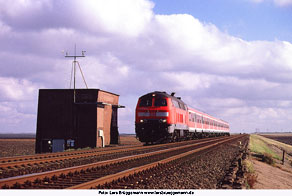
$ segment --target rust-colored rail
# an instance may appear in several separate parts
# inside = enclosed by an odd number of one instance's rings
[[[91,181],[81,184],[77,185],[67,188],[68,189],[88,189],[93,188],[99,185],[104,185],[102,184],[110,183],[129,176],[132,175],[154,168],[160,165],[161,164],[165,164],[175,160],[198,152],[221,144],[234,139],[235,138],[230,138],[222,141],[218,141],[218,142],[189,151],[184,153],[180,154],[161,160],[145,165],[124,171],[114,174],[110,175]],[[235,139],[238,139],[237,136]]]
[[[76,159],[81,158],[86,158],[96,156],[100,156],[110,154],[141,150],[146,149],[153,149],[161,147],[168,146],[178,145],[179,143],[169,143],[167,144],[156,145],[150,146],[141,146],[139,145],[127,147],[115,147],[108,149],[104,150],[98,149],[81,151],[77,151],[73,153],[71,152],[54,153],[50,154],[40,155],[30,156],[14,157],[18,159],[10,158],[4,158],[0,159],[0,168],[5,169],[5,168],[9,168],[21,166],[24,167],[28,165],[40,164],[59,161]],[[198,140],[183,142],[180,144],[184,145],[186,143],[200,142],[202,141],[209,140],[211,139],[201,139],[203,140]],[[5,161],[2,160],[7,160]]]
[[[72,156],[80,154],[97,153],[102,152],[106,152],[114,150],[123,149],[130,149],[134,148],[141,147],[141,145],[135,145],[131,146],[126,146],[120,147],[122,146],[105,148],[92,149],[88,150],[89,149],[79,150],[69,151],[52,153],[48,153],[31,155],[16,156],[10,157],[4,157],[0,158],[0,167],[13,166],[14,163],[21,162],[25,162],[29,163],[29,161],[37,160],[41,160],[50,158],[59,157]],[[7,165],[10,163],[12,165]]]
[[[27,164],[31,163],[33,164],[38,162],[39,161],[32,162],[35,160],[42,160],[39,162],[41,162],[45,159],[49,160],[50,158],[54,158],[59,157],[59,158],[68,156],[72,156],[80,154],[80,155],[85,154],[92,153],[96,153],[109,152],[115,150],[122,150],[131,149],[136,150],[136,148],[142,148],[140,149],[147,148],[154,148],[158,146],[162,146],[173,145],[173,143],[166,143],[168,144],[164,144],[149,146],[135,145],[127,146],[123,146],[104,148],[91,149],[89,150],[87,149],[64,152],[49,153],[30,155],[17,156],[9,157],[1,157],[0,160],[0,168],[6,167],[8,166],[12,167],[14,166],[13,164],[18,162],[27,163]],[[200,141],[209,140],[209,138],[205,138],[206,139],[194,140],[192,141]],[[15,165],[19,165],[20,164],[15,164]]]
[[[208,145],[208,143],[216,142],[217,143],[221,143],[220,139],[224,141],[221,142],[228,140],[233,139],[233,137],[224,137],[222,138],[217,138],[210,140],[199,141],[198,143],[194,144],[190,144],[183,146],[177,147],[172,149],[168,149],[137,155],[129,156],[112,160],[98,162],[85,165],[79,166],[63,169],[35,174],[26,175],[22,176],[14,177],[9,178],[0,180],[0,187],[7,186],[11,187],[12,186],[16,183],[21,184],[26,183],[24,182],[31,181],[32,182],[38,179],[49,178],[55,176],[62,175],[66,175],[70,173],[79,172],[84,171],[84,170],[96,167],[100,167],[108,165],[122,162],[140,158],[152,156],[156,154],[168,152],[177,150],[190,147],[191,146]]]

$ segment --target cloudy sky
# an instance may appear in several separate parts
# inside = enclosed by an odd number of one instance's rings
[[[86,57],[79,60],[89,88],[97,88],[120,94],[120,104],[127,106],[119,111],[119,130],[123,133],[134,133],[134,122],[135,106],[139,96],[155,90],[174,92],[189,105],[229,122],[232,132],[279,131],[292,131],[292,0],[153,0],[11,0],[0,0],[0,133],[35,133],[36,127],[38,88],[68,88],[70,84],[71,59],[64,58],[63,50],[72,54],[76,42],[78,55],[86,49]],[[77,75],[77,87],[84,88],[81,75]]]

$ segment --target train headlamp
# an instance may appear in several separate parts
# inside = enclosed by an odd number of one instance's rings
[[[140,122],[143,123],[145,121],[141,119]]]

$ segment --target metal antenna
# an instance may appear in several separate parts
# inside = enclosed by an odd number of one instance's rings
[[[74,102],[75,104],[75,99],[76,91],[75,93],[76,85],[76,63],[77,63],[81,73],[82,77],[87,89],[88,89],[87,83],[86,82],[82,71],[79,63],[76,59],[80,57],[85,57],[84,53],[87,51],[82,51],[82,55],[76,55],[76,43],[75,45],[74,50],[74,54],[73,56],[68,55],[68,52],[66,52],[66,56],[64,57],[69,57],[74,58],[73,62],[71,63],[73,64],[71,73],[70,88],[71,88],[72,72],[73,70],[74,80],[73,79],[74,87]]]

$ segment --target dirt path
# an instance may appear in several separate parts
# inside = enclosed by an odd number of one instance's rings
[[[276,167],[274,167],[262,162],[255,159],[252,160],[254,168],[254,169],[257,175],[258,175],[257,180],[257,181],[254,186],[254,189],[292,189],[292,172],[290,171],[285,171],[284,172],[285,168],[284,166],[282,170]]]

